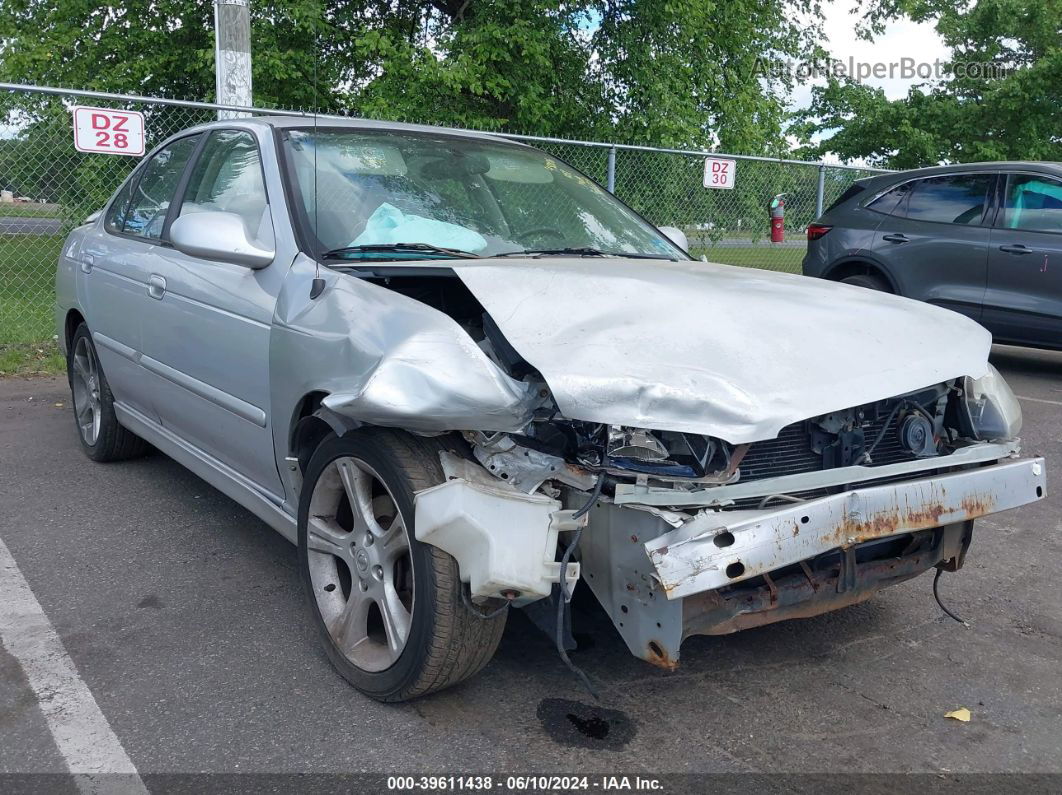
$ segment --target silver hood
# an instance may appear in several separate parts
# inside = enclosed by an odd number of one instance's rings
[[[712,435],[736,444],[775,437],[785,425],[814,416],[891,397],[964,375],[979,377],[987,373],[991,336],[982,326],[958,314],[930,305],[866,289],[788,274],[698,262],[588,258],[546,258],[456,262],[450,266],[493,318],[513,348],[544,376],[562,413],[569,419]]]

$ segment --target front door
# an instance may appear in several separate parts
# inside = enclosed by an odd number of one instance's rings
[[[1043,175],[1027,173],[1008,174],[1004,205],[991,232],[988,281],[982,322],[999,341],[1062,348],[1062,181]]]
[[[189,256],[169,246],[156,249],[149,278],[158,285],[153,322],[143,331],[144,365],[152,374],[155,407],[164,426],[275,497],[283,494],[275,459],[269,411],[269,342],[272,318],[285,269],[278,262],[257,271],[248,267]],[[213,130],[191,168],[183,200],[170,219],[198,212],[221,211],[239,215],[250,237],[271,248],[274,244],[272,220],[263,179],[261,160],[254,135],[246,130]]]

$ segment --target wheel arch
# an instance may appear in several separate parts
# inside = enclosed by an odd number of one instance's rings
[[[869,275],[881,278],[893,294],[902,294],[896,281],[886,268],[868,257],[862,256],[853,256],[838,260],[832,264],[822,277],[832,281],[839,281],[852,275]]]
[[[297,402],[289,425],[288,442],[288,456],[298,459],[300,472],[305,472],[310,458],[317,447],[333,429],[324,419],[315,415],[322,408],[322,400],[329,394],[325,391],[315,390],[306,394]]]
[[[78,309],[70,309],[65,316],[64,325],[64,335],[63,339],[65,351],[69,352],[73,337],[79,325],[85,322],[85,318]]]

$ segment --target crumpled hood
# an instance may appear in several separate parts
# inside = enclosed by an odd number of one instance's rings
[[[698,262],[588,258],[544,258],[473,261],[448,263],[493,318],[509,342],[545,378],[562,413],[570,419],[712,435],[736,444],[772,438],[786,425],[810,417],[891,397],[964,375],[979,377],[986,373],[991,337],[984,328],[957,313],[892,295],[801,276]]]

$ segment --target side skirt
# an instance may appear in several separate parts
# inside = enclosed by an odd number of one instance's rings
[[[206,454],[134,409],[115,401],[114,407],[117,419],[122,425],[150,443],[265,522],[292,543],[297,543],[297,520],[283,509],[276,496],[263,491],[248,479],[221,462]]]

